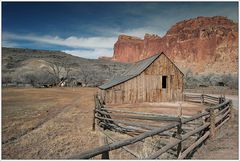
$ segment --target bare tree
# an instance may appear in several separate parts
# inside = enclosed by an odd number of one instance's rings
[[[34,88],[37,84],[38,78],[36,76],[34,72],[29,72],[24,74],[25,82],[31,84]]]
[[[69,65],[68,61],[59,62],[55,61],[47,61],[48,65],[49,66],[45,68],[45,72],[46,70],[48,74],[51,75],[54,80],[55,83],[59,83],[61,80],[65,80],[69,78],[69,75],[72,69],[71,68],[70,63]]]
[[[12,76],[8,73],[4,74],[2,76],[2,83],[5,84],[6,88],[8,85],[8,84],[12,82]]]
[[[91,68],[90,69],[88,65],[81,65],[79,70],[76,72],[76,76],[82,81],[83,85],[84,87],[84,85],[87,86],[91,84],[94,84],[96,81],[97,76],[98,78],[99,72],[95,71],[95,70]]]

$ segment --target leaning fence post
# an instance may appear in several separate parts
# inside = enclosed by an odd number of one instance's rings
[[[177,133],[176,138],[180,140],[182,140],[182,134],[181,136],[182,130],[182,120],[180,116],[179,119],[180,120],[179,123],[181,124],[177,125]],[[181,154],[182,148],[182,141],[178,144],[177,149],[177,156],[178,158]]]
[[[210,108],[210,137],[213,139],[215,136],[215,127],[216,129],[215,124],[215,116],[216,118],[214,111],[214,109],[212,108]]]
[[[178,113],[179,123],[181,124],[177,125],[177,133],[176,138],[180,140],[182,140],[182,135],[181,135],[183,130],[182,129],[182,103],[179,103]],[[181,155],[182,147],[182,141],[178,144],[177,149],[177,156],[179,157]]]
[[[97,102],[96,97],[96,95],[94,95],[94,98],[95,106],[93,110],[93,118],[92,131],[95,131],[95,118],[96,120],[95,116],[97,103],[96,100]]]

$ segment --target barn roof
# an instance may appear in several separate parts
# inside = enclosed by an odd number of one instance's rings
[[[162,54],[166,55],[162,52],[154,55],[150,57],[139,61],[135,63],[122,74],[118,76],[114,77],[102,85],[98,87],[101,89],[107,89],[114,86],[124,82],[137,76],[142,73],[145,69],[153,63],[161,54]],[[179,71],[183,74],[179,69],[177,66],[176,66]],[[170,59],[169,60],[175,65]]]

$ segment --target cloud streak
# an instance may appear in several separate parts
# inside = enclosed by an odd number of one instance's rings
[[[26,35],[22,35],[11,33],[3,33],[3,40],[7,41],[14,40],[25,40],[30,41],[43,43],[50,44],[58,45],[63,46],[75,48],[88,48],[92,49],[99,48],[112,48],[114,43],[117,41],[116,37],[81,37],[71,36],[66,38],[62,38],[58,36],[46,36]]]
[[[65,52],[69,54],[82,57],[86,58],[95,59],[101,56],[107,56],[111,57],[113,53],[113,50],[111,49],[105,49],[95,48],[97,49],[87,50],[80,50],[76,49],[74,50],[63,50],[63,52]]]
[[[16,43],[14,43],[14,41],[19,40],[21,41],[26,40],[31,42],[56,45],[72,48],[68,50],[62,50],[62,51],[73,55],[92,59],[97,58],[100,56],[112,56],[113,52],[113,46],[117,39],[117,37],[81,37],[71,36],[66,38],[62,38],[58,36],[45,36],[27,35],[23,35],[12,33],[3,33],[3,46],[8,47],[16,47]]]

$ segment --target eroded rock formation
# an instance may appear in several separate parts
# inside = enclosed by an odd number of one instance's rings
[[[168,30],[165,36],[161,37],[157,35],[145,34],[144,39],[125,35],[120,35],[114,46],[114,51],[113,60],[123,62],[135,62],[162,51],[168,56],[184,71],[190,69],[196,73],[207,73],[211,72],[230,73],[236,73],[238,69],[238,24],[224,17],[218,16],[213,17],[199,17],[192,19],[182,21],[177,23]]]

